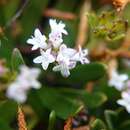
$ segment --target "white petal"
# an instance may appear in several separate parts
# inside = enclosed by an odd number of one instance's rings
[[[129,114],[130,112],[130,105],[126,107],[126,109],[128,112]]]
[[[53,71],[55,71],[56,72],[61,70],[61,65],[58,65],[53,67]]]
[[[31,68],[30,72],[32,75],[33,76],[36,78],[38,77],[41,71],[40,69],[36,68]]]
[[[27,95],[23,94],[19,94],[16,99],[14,96],[14,100],[15,100],[20,103],[24,103],[27,99]]]
[[[46,54],[47,56],[48,54],[48,61],[49,63],[53,63],[55,60],[54,56],[51,54],[50,55],[51,51],[51,47],[50,49],[47,49]]]
[[[17,83],[12,83],[7,90],[6,95],[7,97],[16,101],[20,103],[21,103],[25,102],[27,98],[26,93],[23,89],[22,91],[22,87]]]
[[[47,62],[43,62],[42,65],[43,69],[46,70],[47,70],[47,69],[49,65],[49,63]]]
[[[46,53],[49,54],[51,53],[51,48],[50,48],[46,50]]]
[[[82,63],[80,64],[87,64],[91,62],[86,58],[82,58],[80,62]]]
[[[27,40],[27,43],[30,44],[35,45],[36,43],[36,41],[32,38],[31,38]]]
[[[126,103],[124,100],[121,99],[117,101],[118,104],[123,106],[127,104]]]
[[[88,55],[88,50],[86,49],[85,48],[82,52],[84,56]]]
[[[37,44],[35,44],[32,48],[32,50],[37,50],[39,48]]]
[[[126,100],[130,101],[130,94],[126,92],[122,92],[122,98],[124,98]]]
[[[63,50],[67,48],[68,47],[64,44],[63,43],[60,47],[60,51],[62,52]]]
[[[62,76],[67,77],[71,74],[70,73],[69,69],[65,68],[61,70],[61,72]]]
[[[68,66],[70,68],[68,69],[72,69],[76,67],[76,62],[70,62]]]
[[[37,39],[37,37],[41,37],[42,35],[42,34],[38,28],[36,28],[34,32],[34,35]]]
[[[50,19],[49,22],[50,26],[52,30],[55,29],[57,22],[56,24],[56,20]]]
[[[42,88],[41,87],[41,85],[38,81],[34,80],[30,83],[32,83],[32,87],[36,89]]]
[[[35,63],[42,63],[43,61],[43,57],[41,56],[36,57],[33,61]]]
[[[123,81],[128,80],[128,75],[124,74],[121,74],[120,77]]]
[[[62,33],[66,35],[68,35],[68,33],[65,29],[61,31],[63,32]]]
[[[55,60],[55,59],[51,54],[49,57],[49,63],[53,63]]]

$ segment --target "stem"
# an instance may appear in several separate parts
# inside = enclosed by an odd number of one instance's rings
[[[30,0],[25,0],[25,1],[22,6],[16,13],[6,24],[4,28],[6,28],[10,27],[13,22],[16,21],[17,18],[21,16],[22,13],[29,1]]]

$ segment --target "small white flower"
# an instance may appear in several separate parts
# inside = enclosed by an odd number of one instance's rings
[[[36,68],[28,68],[28,67],[24,65],[20,67],[20,76],[19,74],[16,80],[19,82],[19,81],[23,81],[24,85],[23,83],[23,87],[27,87],[26,86],[28,87],[29,86],[36,89],[39,89],[41,86],[39,82],[38,80],[37,82],[37,79],[41,71],[40,69]]]
[[[59,47],[63,41],[62,36],[62,34],[58,32],[51,32],[49,35],[49,41],[53,46],[55,48],[59,48]]]
[[[35,29],[34,33],[34,37],[32,36],[33,37],[29,39],[28,38],[27,43],[33,45],[32,50],[35,50],[39,48],[46,49],[48,47],[46,42],[46,38],[45,35],[42,35],[39,29]]]
[[[89,61],[86,57],[88,54],[88,50],[86,49],[82,50],[81,47],[82,46],[79,46],[79,50],[75,55],[73,58],[73,60],[80,61],[82,65],[83,64],[88,64],[89,62]]]
[[[72,60],[72,57],[75,55],[76,51],[75,49],[67,48],[68,47],[64,44],[63,43],[60,47],[56,61],[60,64],[61,64],[63,63],[67,65],[69,69],[71,69],[75,67],[76,65],[76,61]]]
[[[62,33],[66,35],[68,34],[66,30],[63,28],[65,28],[65,24],[64,24],[61,22],[57,23],[56,20],[50,19],[49,22],[51,28],[51,32],[57,32]]]
[[[60,47],[58,54],[61,54],[65,57],[70,59],[75,55],[77,51],[75,49],[69,48],[64,44],[63,43]]]
[[[128,79],[128,75],[124,74],[118,74],[114,69],[111,73],[111,77],[108,83],[110,86],[114,86],[116,89],[120,91],[124,89],[126,82]]]
[[[26,101],[27,97],[27,93],[22,87],[21,85],[20,87],[20,84],[16,82],[17,83],[12,83],[7,90],[6,95],[7,97],[16,101],[20,103],[24,103]]]
[[[55,57],[51,54],[51,47],[49,50],[48,48],[45,52],[41,50],[41,56],[36,57],[33,61],[35,63],[41,63],[44,70],[48,70],[47,69],[50,63],[53,63],[55,61]]]
[[[76,62],[71,62],[68,64],[65,63],[67,62],[60,62],[59,64],[53,67],[53,71],[58,72],[56,71],[60,71],[63,77],[68,77],[70,74],[70,70],[74,68],[75,68],[76,64]]]
[[[54,48],[58,48],[61,44],[63,42],[62,35],[63,34],[67,35],[68,34],[66,30],[63,28],[65,28],[65,24],[64,24],[61,22],[57,23],[56,20],[54,20],[50,19],[49,24],[50,22],[51,32],[49,35],[49,40],[53,46]]]
[[[32,88],[39,89],[41,85],[40,82],[37,81],[38,76],[40,73],[40,69],[34,68],[29,68],[26,66],[21,66],[20,69],[20,74],[19,74],[14,82],[10,84],[6,92],[7,97],[16,101],[20,103],[21,103],[25,102],[27,98],[27,94],[30,89]]]
[[[61,63],[61,64],[53,67],[53,71],[56,71],[54,72],[59,71],[60,71],[62,76],[67,77],[70,75],[69,67],[64,63]]]
[[[130,91],[125,91],[123,92],[122,93],[122,99],[121,99],[116,102],[120,105],[125,107],[129,114],[130,112]]]
[[[53,71],[60,71],[61,73],[64,77],[68,77],[70,75],[70,71],[69,70],[74,68],[76,66],[76,62],[71,60],[72,56],[76,53],[76,50],[69,48],[67,48],[65,44],[62,44],[60,47],[60,49],[58,53],[58,55],[56,61],[58,62],[58,66],[57,64],[53,69]]]

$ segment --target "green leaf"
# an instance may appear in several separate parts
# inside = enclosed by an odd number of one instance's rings
[[[108,125],[109,130],[114,130],[116,128],[117,122],[117,116],[118,116],[116,112],[110,110],[106,110],[105,113],[105,118]]]
[[[71,75],[66,79],[66,82],[74,84],[78,84],[85,85],[87,81],[91,81],[96,80],[104,76],[106,71],[105,69],[105,65],[98,63],[89,63],[91,64],[81,65],[80,65],[75,68],[71,71]]]
[[[129,130],[130,128],[130,120],[127,120],[123,122],[120,127],[120,130]]]
[[[43,119],[43,117],[47,117],[49,113],[48,114],[48,109],[44,107],[46,106],[43,106],[43,104],[39,97],[39,96],[36,92],[36,90],[31,90],[28,95],[28,103],[32,108],[35,112],[36,114],[37,112],[37,116],[41,119],[45,121],[47,124],[47,120],[45,119]]]
[[[4,101],[0,103],[0,114],[2,118],[0,119],[6,122],[7,124],[10,123],[10,120],[11,122],[16,115],[17,108],[17,104],[12,101]]]
[[[97,80],[104,76],[106,72],[106,68],[104,64],[98,63],[89,63],[91,64],[78,65],[76,68],[72,69],[70,73],[71,73],[69,77],[65,78],[62,76],[61,76],[60,72],[55,73],[57,72],[54,73],[54,74],[58,83],[60,84],[77,86],[81,85],[79,86],[83,86],[89,81]]]
[[[1,119],[0,120],[0,129],[3,130],[12,130],[12,128],[10,128],[9,124],[6,123],[8,122],[6,122]]]
[[[93,122],[92,123],[91,125],[90,123],[92,130],[106,130],[106,127],[103,121],[99,119],[97,119]]]
[[[25,64],[21,54],[19,50],[16,48],[13,50],[11,61],[11,66],[13,71],[17,71],[18,70],[20,65]]]
[[[67,119],[68,117],[73,116],[78,112],[81,110],[82,106],[79,102],[77,102],[74,100],[70,99],[65,96],[64,96],[57,92],[57,90],[52,88],[43,87],[37,92],[39,93],[37,93],[44,106],[51,110],[51,111],[53,110],[55,111],[57,116],[63,119]]]
[[[4,35],[0,40],[1,40],[0,51],[0,58],[6,58],[8,66],[9,64],[10,66],[10,59],[12,52],[12,51],[14,47],[13,48],[14,44],[12,44],[12,40],[10,39],[9,34],[8,36],[6,32],[6,36]]]
[[[102,94],[104,93],[99,92],[89,93],[85,90],[74,89],[66,88],[62,88],[57,90],[58,91],[66,96],[70,98],[79,100],[84,103],[84,105],[88,107],[89,108],[94,108],[98,107],[104,103],[107,99],[106,95]]]
[[[6,20],[4,12],[4,6],[0,4],[0,27],[5,25],[6,21]]]
[[[17,104],[12,101],[4,101],[0,102],[0,117],[1,115],[0,122],[0,129],[3,130],[12,130],[10,127],[10,123],[15,119],[17,112],[16,113],[17,109]]]

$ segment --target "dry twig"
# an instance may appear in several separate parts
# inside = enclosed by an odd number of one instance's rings
[[[90,11],[91,7],[91,1],[89,0],[85,0],[81,8],[80,17],[79,30],[76,42],[76,49],[79,45],[82,46],[85,44],[87,38],[88,26],[88,20],[86,15],[85,14],[85,13]]]
[[[76,15],[72,13],[68,12],[63,12],[59,10],[55,9],[47,9],[43,12],[43,16],[47,17],[51,17],[63,19],[68,20],[72,20],[76,19]]]

